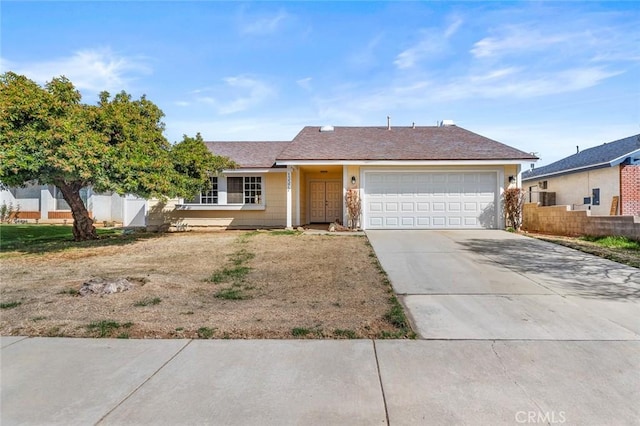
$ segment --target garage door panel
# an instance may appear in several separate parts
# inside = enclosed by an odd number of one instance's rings
[[[415,225],[415,221],[413,217],[402,217],[401,219],[401,223],[403,227],[408,227],[413,228]]]
[[[384,205],[384,211],[387,212],[392,212],[394,213],[398,211],[398,203],[392,202],[385,202]]]
[[[383,203],[379,202],[370,202],[369,205],[369,211],[373,213],[382,212],[383,210]]]
[[[432,217],[432,222],[434,227],[445,227],[446,223],[446,217],[440,216],[436,216]]]
[[[462,226],[462,217],[456,216],[449,216],[448,219],[448,225],[454,227],[459,227],[461,224]]]
[[[464,224],[467,226],[476,226],[478,225],[478,221],[476,217],[468,217],[468,216],[464,218]]]
[[[419,216],[416,219],[416,225],[419,227],[430,227],[431,225],[431,217]]]
[[[464,211],[467,212],[477,212],[478,210],[478,204],[474,202],[464,202]]]
[[[480,219],[484,216],[495,222],[494,214],[487,214],[488,209],[493,211],[498,189],[496,172],[371,172],[365,171],[365,212],[367,229],[382,229],[386,228],[403,229],[473,228],[496,227],[496,223],[486,223],[487,219]]]
[[[384,222],[383,223],[383,218],[379,216],[375,216],[377,217],[370,217],[369,220],[369,228],[379,228],[383,226]]]
[[[412,202],[404,202],[401,204],[401,208],[402,212],[413,212],[414,210],[414,203]]]
[[[435,212],[442,212],[446,211],[446,204],[443,202],[436,202],[432,203],[432,211]]]
[[[462,209],[462,204],[459,202],[449,202],[447,206],[449,212],[460,212]]]

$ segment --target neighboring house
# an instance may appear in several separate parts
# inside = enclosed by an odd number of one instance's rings
[[[362,214],[359,226],[363,229],[422,229],[499,228],[504,226],[499,207],[500,196],[504,188],[516,184],[522,164],[538,160],[532,155],[450,124],[436,127],[306,127],[290,142],[208,142],[207,146],[213,153],[230,157],[240,166],[212,177],[212,187],[192,200],[172,200],[166,203],[150,201],[148,223],[151,227],[181,222],[190,226],[215,226],[235,228],[292,227],[315,223],[348,222],[344,200],[347,190],[358,189],[362,203]]]
[[[19,209],[18,220],[37,221],[41,223],[61,223],[72,220],[72,213],[58,188],[52,185],[45,185],[32,184],[22,187],[13,187],[0,191],[0,204],[10,205],[15,209]],[[82,188],[80,195],[92,218],[97,222],[115,222],[127,226],[146,226],[146,200],[131,196],[122,197],[114,193],[104,194],[95,193],[91,188]]]
[[[522,176],[523,188],[529,192],[529,202],[540,202],[544,205],[569,205],[575,210],[590,210],[592,215],[640,215],[640,134],[584,150],[549,165],[523,172]]]

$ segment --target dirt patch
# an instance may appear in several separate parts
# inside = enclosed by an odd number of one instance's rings
[[[176,233],[119,247],[103,247],[76,249],[41,255],[6,253],[0,260],[2,271],[1,302],[21,302],[0,312],[0,335],[145,338],[347,338],[404,337],[411,332],[394,326],[388,317],[393,304],[389,285],[365,236],[346,236],[291,234],[267,232],[222,232],[218,233]],[[128,279],[136,284],[130,291],[102,296],[80,296],[78,292],[83,282],[95,277]]]
[[[584,240],[574,237],[548,235],[544,234],[527,233],[526,235],[545,241],[561,245],[591,254],[633,267],[640,268],[640,255],[637,251],[618,248],[612,248],[604,247],[594,242]]]

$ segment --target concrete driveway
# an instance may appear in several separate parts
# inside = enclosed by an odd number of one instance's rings
[[[367,235],[422,340],[388,351],[381,344],[378,352],[390,419],[403,418],[402,424],[614,424],[619,425],[638,424],[640,418],[640,270],[566,248],[501,231],[368,231]]]
[[[400,295],[420,336],[426,339],[622,340],[637,341],[640,337],[640,270],[549,243],[500,231],[369,231],[367,235],[383,267],[387,271],[396,293]]]

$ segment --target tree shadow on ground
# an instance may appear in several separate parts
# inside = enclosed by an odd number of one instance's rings
[[[41,241],[15,241],[8,244],[2,244],[0,247],[0,253],[5,254],[12,252],[16,252],[28,254],[43,254],[59,252],[71,249],[93,248],[98,247],[123,246],[135,243],[139,241],[144,240],[163,237],[166,234],[160,233],[154,233],[143,231],[131,230],[124,230],[122,232],[98,236],[100,237],[96,240],[80,241],[74,241],[72,237]]]
[[[497,263],[561,293],[566,291],[574,295],[589,298],[624,300],[640,300],[640,270],[635,268],[604,259],[562,246],[542,241],[518,238],[516,239],[472,239],[458,242],[465,250],[481,256],[475,258],[488,264]]]

